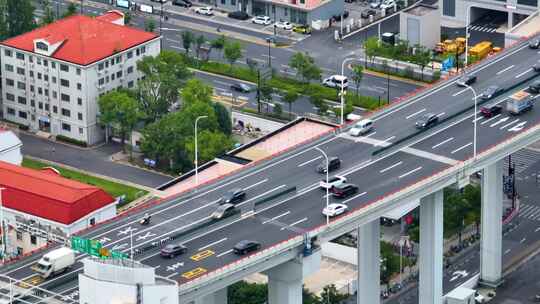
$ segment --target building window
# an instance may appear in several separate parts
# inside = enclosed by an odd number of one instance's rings
[[[15,101],[15,96],[13,94],[7,93],[6,94],[6,100],[13,101]]]
[[[224,5],[226,4],[226,0],[221,0],[221,4]]]
[[[37,64],[40,65],[41,65],[41,58],[39,57],[37,57]]]
[[[18,53],[17,51],[16,56],[16,58],[20,60],[24,60],[25,59],[25,55],[22,53]]]
[[[61,86],[68,87],[69,87],[69,81],[65,79],[60,79],[60,82]]]
[[[47,67],[48,65],[48,60],[44,59],[43,61],[43,65]]]
[[[92,226],[96,224],[95,218],[91,218],[90,221],[90,225],[92,225]],[[80,132],[82,135],[82,128],[80,128]]]
[[[30,85],[30,91],[33,92],[35,91],[35,89],[34,85]]]
[[[15,84],[13,79],[6,78],[6,85],[9,86],[14,86]]]
[[[51,66],[54,70],[56,67],[56,63],[53,61],[51,61]]]
[[[43,93],[42,88],[40,87],[38,87],[38,94],[42,95]]]
[[[104,64],[103,63],[99,63],[98,66],[98,71],[100,71],[104,69]]]
[[[19,96],[18,99],[18,103],[21,104],[26,105],[27,102],[25,97]]]
[[[35,100],[31,99],[30,103],[31,107],[35,107]]]
[[[58,112],[58,110],[57,106],[53,106],[53,112],[56,113]]]
[[[22,240],[23,236],[22,232],[20,231],[16,231],[16,236],[17,240],[20,240],[18,241]]]
[[[455,14],[456,0],[443,0],[443,15],[448,16],[455,17]],[[466,8],[469,9],[471,8]]]
[[[98,81],[99,86],[102,86],[103,85],[105,81],[104,78],[100,78]]]
[[[116,74],[117,79],[118,78],[121,78],[122,76],[122,71],[118,71]]]
[[[146,50],[146,48],[147,47],[143,46],[139,49],[141,49],[141,54],[145,54]]]
[[[288,16],[288,8],[285,7],[284,10],[284,16]]]
[[[109,83],[109,76],[106,76],[105,81],[107,83]]]
[[[79,68],[76,69],[76,74],[79,75],[81,75],[81,69]]]
[[[48,53],[48,45],[43,42],[37,42],[36,44],[36,48],[40,50],[47,51]]]
[[[6,48],[4,52],[5,56],[10,57],[12,57],[12,51],[7,49]]]
[[[63,108],[62,109],[62,115],[68,117],[70,117],[70,110]]]
[[[131,67],[128,67],[127,72],[127,74],[129,74],[133,73],[133,69],[134,71],[133,66],[129,66]]]
[[[44,89],[44,95],[48,97],[49,95],[49,90],[48,89]]]
[[[34,71],[30,70],[29,72],[29,76],[32,78],[34,78]]]
[[[78,97],[77,99],[77,103],[78,105],[82,105],[82,98]]]
[[[115,73],[111,74],[111,81],[114,81],[115,79],[115,74],[113,74]]]
[[[52,94],[53,98],[57,99],[57,92],[56,91],[52,91]]]
[[[49,78],[47,74],[44,74],[44,80],[48,82]]]
[[[27,113],[23,111],[19,111],[18,113],[20,118],[27,119]]]
[[[136,56],[140,56],[140,50],[138,47],[136,50]]]
[[[15,109],[11,108],[8,107],[7,109],[7,113],[10,115],[15,115]]]
[[[130,50],[127,54],[127,58],[129,59],[133,57],[133,52],[131,51]]]
[[[49,111],[49,105],[47,102],[45,105],[45,110],[48,111]]]
[[[18,67],[17,70],[17,74],[21,75],[25,75],[25,71],[24,68],[22,68]]]
[[[38,103],[38,108],[41,109],[43,109],[43,103],[41,102]]]
[[[63,94],[62,92],[61,96],[61,100],[67,102],[71,101],[70,100],[70,96],[66,94]]]
[[[60,64],[60,70],[65,72],[69,72],[69,66],[65,64]]]
[[[13,65],[7,64],[5,64],[5,70],[9,72],[13,72],[14,70],[14,69]]]
[[[52,82],[55,84],[57,82],[57,78],[54,76],[52,76]]]
[[[81,120],[82,122],[83,118],[83,114],[79,112],[78,115],[78,120]]]
[[[121,62],[122,61],[122,57],[121,56],[117,56],[115,59],[117,64]]]
[[[37,237],[35,235],[31,235],[30,237],[30,241],[32,245],[36,245],[37,243]]]
[[[42,78],[42,74],[38,72],[37,75],[39,80],[43,79]]]
[[[17,87],[18,89],[25,90],[26,88],[26,86],[24,82],[17,82]]]
[[[236,6],[236,0],[231,0],[231,4],[232,6]]]
[[[62,129],[65,131],[71,131],[71,127],[70,125],[66,123],[62,123]]]
[[[130,88],[134,87],[134,83],[135,82],[131,81],[129,82],[128,83],[128,88]]]

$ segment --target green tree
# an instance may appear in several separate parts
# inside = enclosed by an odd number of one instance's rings
[[[359,93],[359,89],[363,76],[363,72],[364,68],[360,65],[354,65],[352,68],[352,81],[354,82],[356,90],[356,94],[358,97]]]
[[[273,112],[276,116],[281,117],[283,113],[283,109],[281,105],[282,104],[277,103],[274,105]]]
[[[130,24],[132,20],[132,16],[131,11],[130,13],[129,11],[124,13],[124,21],[125,25],[130,25]]]
[[[8,0],[0,0],[0,41],[2,41],[10,37],[9,29],[9,25],[7,11]]]
[[[318,114],[322,116],[327,116],[328,114],[329,107],[322,96],[318,94],[312,94],[309,99],[311,104],[318,109]]]
[[[364,50],[371,64],[377,55],[379,51],[379,42],[377,37],[371,37],[364,41]]]
[[[301,80],[304,82],[308,82],[311,80],[320,79],[321,75],[321,71],[319,67],[315,63],[314,59],[307,53],[297,52],[290,58],[289,62],[289,66],[297,70],[297,75],[301,76]]]
[[[17,36],[32,30],[35,28],[34,11],[35,9],[30,0],[8,0],[0,4],[2,9],[0,13],[5,19],[5,23],[3,20],[0,25],[0,31],[5,31],[6,38]],[[1,27],[5,26],[4,30]]]
[[[71,2],[70,2],[67,8],[65,13],[63,14],[63,18],[71,16],[76,14],[77,12],[77,7],[75,3]]]
[[[263,103],[266,104],[266,112],[268,112],[269,106],[272,102],[273,100],[273,96],[271,95],[275,92],[274,91],[273,87],[272,87],[266,83],[263,83],[260,88],[259,90],[260,92],[260,98]]]
[[[233,42],[229,42],[225,43],[224,50],[224,56],[231,66],[231,68],[236,61],[242,57],[242,46],[239,42],[235,41]]]
[[[199,58],[202,46],[205,44],[206,40],[206,38],[202,34],[198,36],[197,37],[194,42],[195,42],[196,55],[198,59]]]
[[[42,0],[42,4],[43,16],[41,21],[43,26],[54,22],[55,20],[55,14],[52,8],[49,0]]]
[[[185,107],[189,106],[197,102],[203,102],[209,105],[212,101],[213,88],[196,78],[192,78],[186,82],[186,84],[182,91],[181,98],[182,96],[183,106]]]
[[[154,20],[150,19],[145,21],[145,31],[150,32],[154,32],[155,28],[156,28],[156,24]]]
[[[182,43],[184,48],[186,52],[186,54],[189,54],[189,51],[193,42],[194,42],[195,38],[194,34],[190,31],[186,31],[188,30],[181,32]]]
[[[131,133],[135,124],[143,117],[138,107],[137,101],[124,92],[111,91],[99,98],[98,103],[101,115],[100,116],[100,122],[107,127],[112,125],[117,127],[121,136],[121,142],[124,153],[125,151],[125,144],[126,135]]]
[[[210,45],[211,49],[215,49],[220,51],[221,52],[222,52],[226,43],[227,43],[226,38],[224,35],[221,35],[221,36],[213,40]]]
[[[418,45],[416,48],[414,56],[414,61],[421,69],[421,78],[423,81],[423,73],[425,68],[429,63],[431,60],[431,51],[423,46]]]
[[[323,303],[319,297],[309,290],[303,286],[302,289],[302,300],[303,304],[323,304]]]
[[[146,114],[147,122],[154,122],[167,113],[170,106],[178,100],[179,95],[179,91],[191,74],[186,67],[180,54],[172,51],[163,50],[158,56],[154,57],[148,56],[137,62],[137,69],[143,73],[144,77],[138,83],[138,99],[141,109]]]
[[[291,89],[286,91],[285,92],[282,96],[282,100],[288,104],[289,106],[289,116],[291,119],[292,115],[292,104],[297,101],[300,95],[299,95],[297,91]]]
[[[267,284],[249,283],[244,281],[240,281],[236,283],[229,286],[227,291],[228,303],[231,304],[263,304],[267,302],[267,298],[268,290]]]
[[[224,135],[230,136],[232,133],[232,123],[230,114],[223,104],[214,101],[213,105],[214,111],[216,115],[218,124],[219,124],[219,128]]]
[[[232,139],[219,131],[202,130],[198,135],[198,160],[201,164],[209,161],[229,150],[233,145]],[[186,144],[186,149],[189,160],[192,162],[194,161],[194,155],[195,151],[194,146],[194,137],[190,137]]]
[[[349,297],[349,294],[343,294],[339,293],[335,285],[331,283],[331,285],[324,286],[322,291],[320,295],[320,302],[326,304],[340,304]]]

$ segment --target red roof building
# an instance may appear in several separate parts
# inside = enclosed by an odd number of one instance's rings
[[[111,11],[104,15],[97,17],[92,17],[80,15],[76,15],[62,19],[50,24],[36,29],[30,32],[5,40],[0,44],[29,52],[35,52],[35,40],[44,40],[51,46],[60,43],[60,45],[49,57],[81,65],[87,65],[149,41],[159,37],[155,33],[147,32],[131,27],[124,26],[116,23],[119,17],[118,12]]]
[[[0,161],[0,187],[5,188],[2,193],[3,207],[11,209],[52,221],[68,225],[73,223],[93,212],[115,203],[116,200],[100,188],[75,181],[50,173],[17,166]]]

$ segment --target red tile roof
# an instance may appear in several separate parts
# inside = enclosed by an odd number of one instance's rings
[[[119,19],[123,19],[124,18],[124,14],[120,11],[116,10],[111,10],[109,11],[108,11],[104,14],[96,17],[96,19],[102,20],[106,21],[111,22],[117,21]]]
[[[146,32],[132,27],[118,25],[103,19],[80,15],[75,15],[57,21],[53,23],[39,28],[27,33],[5,40],[1,44],[23,50],[33,52],[34,48],[34,40],[39,39],[44,39],[51,43],[55,43],[64,40],[61,46],[50,57],[82,65],[87,65],[105,58],[114,54],[120,52],[158,37],[155,33]]]
[[[76,221],[94,211],[95,211],[112,203],[116,200],[100,188],[64,178],[60,176],[27,168],[21,167],[0,161],[0,186],[6,189],[2,192],[3,205],[4,207],[64,224],[70,224]]]

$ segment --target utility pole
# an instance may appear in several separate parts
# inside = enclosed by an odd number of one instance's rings
[[[257,90],[256,94],[257,102],[257,108],[259,114],[261,111],[260,95],[261,77],[260,73],[260,69],[258,69],[257,72]]]

